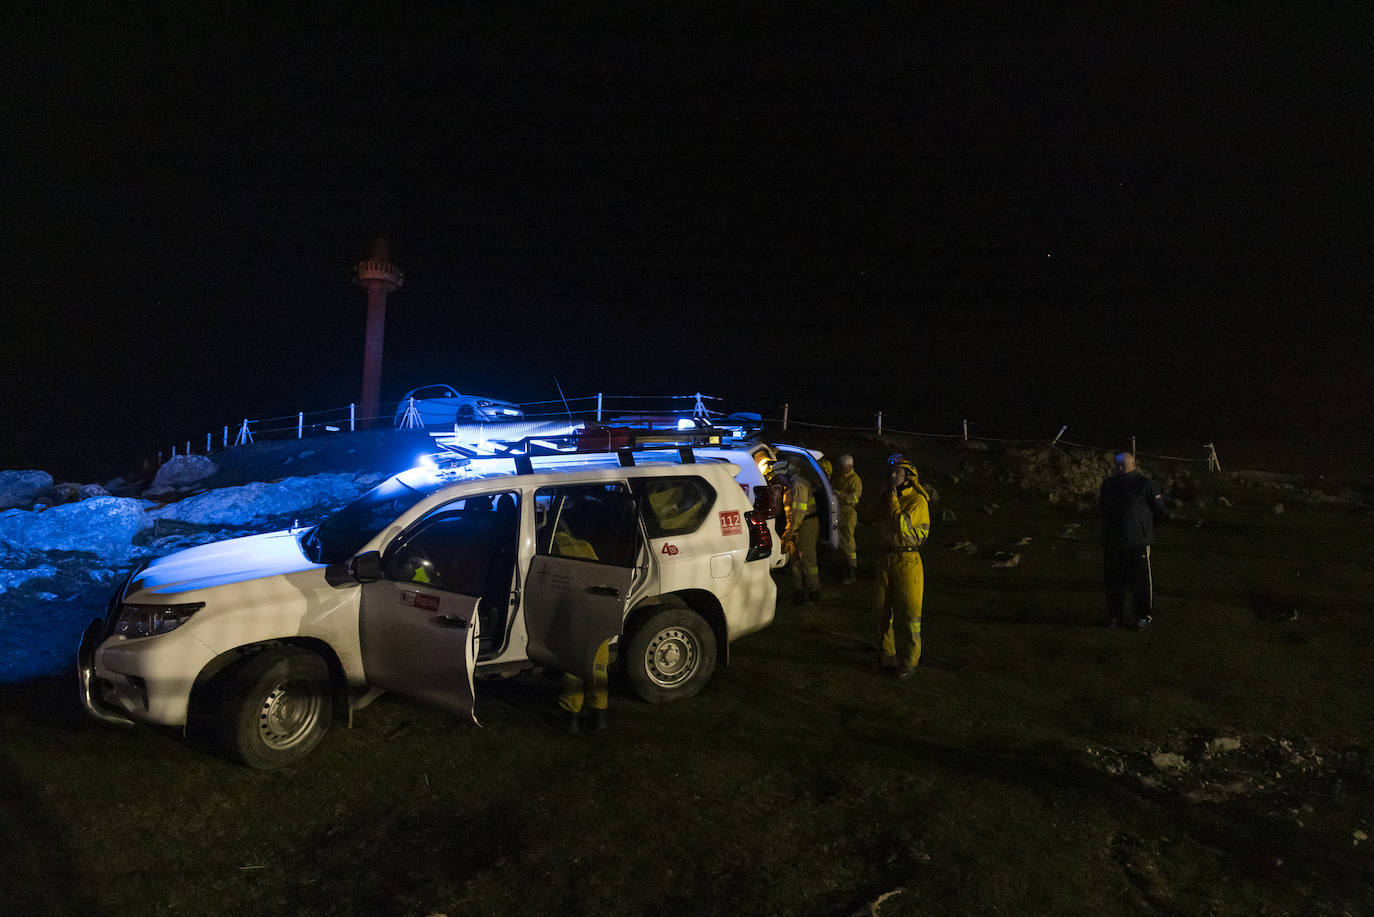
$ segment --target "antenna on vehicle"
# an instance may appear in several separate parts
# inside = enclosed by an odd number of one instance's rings
[[[570,421],[574,420],[569,406],[560,384],[557,379],[556,374],[552,374],[554,379],[555,384],[558,389],[561,398],[563,402]]]

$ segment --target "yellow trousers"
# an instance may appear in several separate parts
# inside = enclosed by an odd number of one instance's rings
[[[900,648],[902,664],[916,667],[922,651],[921,631],[924,579],[922,562],[918,551],[883,554],[877,572],[876,623],[881,651],[884,657],[896,657]]]
[[[594,658],[592,690],[588,704],[591,709],[605,710],[608,706],[608,688],[609,640],[600,645]],[[580,677],[567,673],[563,674],[558,705],[560,709],[575,715],[582,710],[586,697],[585,682]]]
[[[819,520],[813,517],[803,521],[798,531],[797,547],[789,562],[794,588],[799,591],[814,591],[820,589],[817,546],[820,527]]]

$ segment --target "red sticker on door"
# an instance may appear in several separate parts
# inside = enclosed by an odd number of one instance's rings
[[[742,519],[740,511],[735,510],[733,511],[719,511],[719,517],[721,532],[723,536],[737,535],[742,534]]]
[[[440,605],[440,601],[439,597],[416,592],[403,592],[401,594],[401,603],[405,605],[411,606],[426,610],[434,611],[439,609]]]

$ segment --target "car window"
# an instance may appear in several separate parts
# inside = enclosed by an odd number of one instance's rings
[[[696,531],[703,523],[715,502],[716,492],[703,478],[693,476],[639,479],[635,483],[635,490],[640,499],[640,505],[648,536],[654,538],[686,534]]]
[[[373,537],[387,525],[426,496],[429,491],[414,489],[393,478],[384,482],[346,506],[310,532],[306,542],[313,547],[312,559],[319,563],[339,563],[350,559]]]
[[[536,553],[545,556],[569,558],[626,567],[635,566],[638,528],[633,497],[623,482],[610,483],[541,488],[535,493],[536,537]]]
[[[388,579],[425,584],[435,589],[476,596],[486,595],[494,577],[509,576],[507,560],[513,556],[518,534],[518,499],[512,492],[472,496],[445,504],[426,516],[391,543],[383,557],[383,572]]]

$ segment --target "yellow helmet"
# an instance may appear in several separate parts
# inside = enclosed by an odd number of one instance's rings
[[[819,463],[823,472],[828,476],[833,473],[833,466],[829,459],[822,458]]]
[[[910,479],[914,482],[919,481],[919,475],[917,469],[913,463],[901,454],[894,454],[888,459],[889,465],[893,468],[900,468],[904,469]]]

